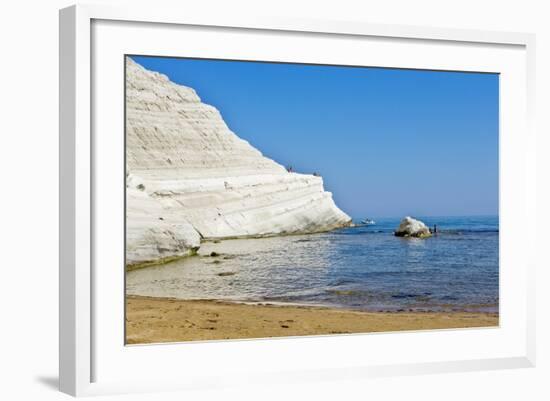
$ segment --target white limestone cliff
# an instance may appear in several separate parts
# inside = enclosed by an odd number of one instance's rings
[[[173,83],[165,75],[148,71],[127,57],[126,68],[127,219],[126,250],[127,265],[133,265],[159,261],[192,254],[198,249],[201,240],[242,237],[257,237],[290,234],[322,232],[349,225],[352,219],[335,205],[331,193],[324,191],[322,177],[287,172],[285,168],[262,154],[230,130],[217,109],[202,102],[193,89]]]

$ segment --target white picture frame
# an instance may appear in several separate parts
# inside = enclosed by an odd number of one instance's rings
[[[535,135],[532,125],[534,93],[534,38],[532,34],[369,24],[365,22],[301,20],[289,18],[242,18],[237,15],[187,15],[184,10],[167,10],[154,8],[114,8],[106,6],[79,5],[60,10],[60,368],[60,390],[71,395],[82,395],[204,388],[229,385],[245,385],[248,380],[271,383],[300,380],[325,380],[345,377],[360,379],[364,377],[535,366],[535,294],[533,248],[536,216],[535,201]],[[413,67],[431,69],[458,69],[452,58],[464,51],[463,69],[500,72],[505,77],[501,87],[501,250],[501,263],[506,266],[501,291],[501,323],[500,328],[434,331],[414,333],[312,337],[185,344],[149,345],[125,349],[122,339],[117,337],[124,316],[120,312],[124,291],[117,286],[124,267],[117,273],[95,271],[108,258],[117,259],[118,251],[101,251],[102,234],[105,202],[117,203],[121,198],[97,200],[104,184],[100,177],[103,164],[122,156],[118,142],[97,141],[93,134],[104,122],[124,136],[121,115],[102,119],[104,107],[118,114],[125,100],[111,96],[113,103],[97,105],[93,96],[103,96],[103,87],[117,87],[124,77],[113,78],[101,72],[122,61],[115,59],[121,54],[151,52],[159,38],[165,38],[157,52],[171,54],[179,48],[177,42],[171,43],[168,37],[190,28],[210,46],[207,36],[233,38],[259,34],[277,52],[276,44],[289,38],[306,42],[316,40],[371,41],[376,66],[400,66],[409,46],[419,55]],[[398,358],[382,352],[362,360],[359,352],[342,355],[342,346],[365,350],[370,346],[380,348],[398,342],[410,347],[431,343],[434,352],[426,350],[424,359],[404,349]],[[287,370],[277,358],[282,349],[303,357]],[[216,368],[191,365],[198,355],[221,358]],[[130,368],[140,366],[154,367],[158,374],[148,370],[145,380]],[[163,368],[170,369],[178,361],[185,374],[167,375]],[[336,51],[321,57],[352,57],[345,45],[340,53]],[[389,54],[392,44],[403,46],[404,54]],[[456,344],[455,354],[442,352],[448,342]],[[491,344],[491,346],[467,349],[460,344]],[[124,44],[138,39],[142,50]],[[322,362],[315,359],[320,349],[327,352]],[[250,44],[250,57],[260,51]],[[104,312],[106,303],[112,304],[112,313]],[[113,332],[102,330],[109,324],[113,324]],[[101,300],[95,295],[100,286],[102,291]],[[121,224],[117,217],[115,227],[115,233]],[[241,374],[231,377],[232,368]]]

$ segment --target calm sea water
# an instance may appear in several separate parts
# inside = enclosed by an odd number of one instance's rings
[[[197,257],[188,258],[165,265],[147,268],[127,273],[127,293],[131,294],[189,299],[212,299],[328,305],[335,307],[366,310],[478,310],[498,312],[499,292],[499,246],[498,217],[419,217],[429,226],[438,225],[438,235],[425,240],[396,238],[393,233],[400,219],[376,219],[377,225],[344,229],[322,234],[239,240],[229,240],[218,243],[204,243]],[[220,256],[208,256],[214,251]]]

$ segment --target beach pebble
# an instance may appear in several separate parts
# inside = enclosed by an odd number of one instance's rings
[[[223,272],[216,274],[221,277],[227,276],[231,276],[237,274],[234,272]]]

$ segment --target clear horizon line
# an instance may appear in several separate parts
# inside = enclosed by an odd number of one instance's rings
[[[432,215],[414,214],[392,215],[376,216],[378,215],[369,215],[367,214],[359,216],[350,216],[353,218],[351,219],[358,218],[404,218],[405,216],[430,218],[457,217],[499,217],[499,214],[459,214],[437,215]]]

